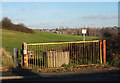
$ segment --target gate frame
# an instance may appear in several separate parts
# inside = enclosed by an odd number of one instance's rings
[[[99,40],[95,40],[91,41],[84,41],[70,42],[66,42],[52,43],[40,43],[30,44],[22,43],[22,47],[23,57],[23,65],[26,67],[28,67],[28,54],[25,54],[24,51],[26,50],[27,52],[27,45],[39,45],[52,44],[58,44],[71,43],[81,43],[94,42],[99,42],[100,47],[99,45],[100,49],[100,61],[101,65],[102,63],[106,64],[106,40],[101,40],[103,41]],[[22,61],[22,60],[21,59],[21,61]]]

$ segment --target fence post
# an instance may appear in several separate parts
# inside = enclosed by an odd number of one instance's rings
[[[14,54],[13,55],[13,60],[15,65],[18,66],[18,48],[13,48],[14,53],[13,51]]]
[[[103,54],[104,64],[106,64],[106,40],[103,40]]]
[[[27,48],[27,44],[25,43],[22,44],[23,56],[23,65],[26,67],[28,67],[28,61]]]
[[[102,65],[102,41],[100,41],[100,62]]]

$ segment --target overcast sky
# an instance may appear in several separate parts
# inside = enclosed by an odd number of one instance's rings
[[[117,0],[115,1],[117,2],[36,2],[38,1],[34,2],[4,2],[7,1],[9,0],[4,0],[4,1],[2,4],[2,17],[7,17],[11,19],[13,23],[19,24],[17,23],[23,23],[27,26],[33,28],[56,28],[61,26],[66,27],[75,27],[77,28],[85,26],[88,27],[97,27],[114,26],[118,26],[118,4]],[[28,0],[23,0],[26,1]]]

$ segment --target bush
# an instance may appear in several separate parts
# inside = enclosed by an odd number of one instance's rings
[[[120,43],[119,45],[120,40],[120,36],[119,32],[118,34],[119,30],[118,28],[115,33],[114,31],[116,31],[113,29],[109,29],[111,30],[106,30],[102,32],[102,39],[105,39],[106,41],[106,46],[107,54],[106,58],[108,63],[111,65],[115,66],[119,66],[120,62],[119,63],[120,58],[119,60],[120,56],[120,45],[119,47]]]
[[[120,55],[116,55],[118,56],[115,56],[113,60],[111,62],[112,67],[113,66],[120,67]]]
[[[34,33],[34,31],[33,30],[28,28],[23,24],[13,24],[9,18],[5,17],[2,19],[2,28],[4,29],[18,31],[28,33]]]

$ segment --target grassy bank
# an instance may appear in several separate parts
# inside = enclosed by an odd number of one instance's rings
[[[24,42],[29,43],[33,43],[48,42],[57,42],[72,41],[76,41],[81,40],[84,38],[81,36],[65,35],[61,35],[54,33],[45,32],[35,31],[36,32],[31,34],[31,33],[16,32],[18,31],[7,30],[1,29],[2,31],[2,47],[6,49],[6,50],[10,50],[17,47],[20,48],[22,43]],[[96,37],[86,36],[86,40],[98,39],[97,38],[99,37]]]

